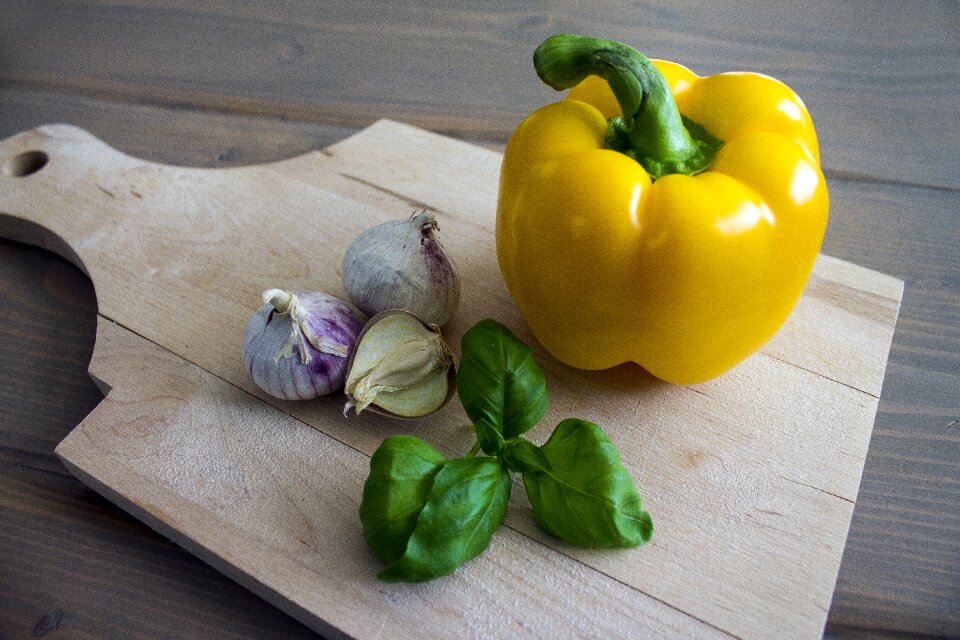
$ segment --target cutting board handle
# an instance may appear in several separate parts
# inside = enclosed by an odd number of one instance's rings
[[[108,166],[115,169],[132,166],[142,162],[111,147],[84,129],[67,124],[48,124],[17,134],[0,141],[0,237],[49,250],[69,261],[90,277],[90,273],[81,257],[61,231],[56,229],[58,215],[77,208],[75,199],[83,196],[77,189],[78,182],[91,175],[96,167]]]

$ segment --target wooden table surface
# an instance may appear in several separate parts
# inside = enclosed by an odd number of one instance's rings
[[[740,68],[764,72],[786,81],[804,97],[817,126],[833,205],[823,252],[904,279],[905,290],[876,421],[825,636],[831,638],[903,638],[960,637],[960,45],[960,4],[952,2],[728,2],[720,6],[683,2],[608,3],[583,9],[581,3],[497,3],[465,9],[446,3],[343,2],[337,3],[152,0],[57,2],[5,0],[0,12],[0,138],[52,121],[75,123],[128,154],[167,163],[214,167],[262,163],[325,147],[384,117],[500,149],[523,115],[556,97],[536,79],[529,57],[537,44],[553,32],[578,32],[626,41],[653,57],[678,60],[702,75]],[[97,308],[95,290],[79,268],[43,250],[0,239],[0,638],[308,638],[312,632],[138,522],[73,478],[53,454],[54,447],[103,397],[87,375]]]

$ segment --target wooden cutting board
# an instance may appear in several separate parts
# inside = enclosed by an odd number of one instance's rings
[[[331,637],[381,638],[685,637],[818,638],[826,619],[871,433],[902,292],[902,281],[821,255],[804,296],[785,327],[761,351],[719,379],[693,386],[669,386],[632,365],[598,373],[573,370],[551,359],[534,340],[503,284],[496,264],[493,232],[500,154],[390,121],[382,121],[328,149],[274,164],[222,170],[169,167],[124,156],[80,129],[61,125],[42,127],[0,142],[0,235],[47,245],[83,266],[95,285],[99,309],[97,340],[89,370],[108,392],[103,402],[61,443],[56,452],[75,475],[132,514],[316,630]],[[547,375],[552,400],[546,418],[529,436],[542,442],[560,419],[573,415],[602,424],[623,455],[656,525],[652,543],[630,551],[591,551],[572,548],[539,531],[521,485],[515,488],[507,520],[483,555],[445,578],[419,585],[379,583],[379,564],[363,542],[357,510],[370,456],[385,436],[411,432],[452,455],[464,455],[474,440],[458,401],[420,422],[398,422],[372,415],[344,418],[340,395],[300,404],[268,399],[252,385],[241,364],[241,330],[267,287],[316,289],[343,296],[339,263],[349,242],[361,231],[383,220],[404,218],[421,205],[437,211],[442,240],[462,275],[463,296],[459,315],[444,333],[457,352],[463,332],[483,317],[497,318],[532,346]]]

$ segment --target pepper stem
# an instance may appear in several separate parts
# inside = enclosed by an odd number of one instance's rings
[[[681,115],[666,80],[656,67],[641,53],[629,46],[615,41],[569,34],[557,34],[545,40],[534,53],[534,65],[539,76],[545,83],[557,90],[571,89],[590,75],[598,75],[607,81],[621,108],[623,117],[609,119],[606,141],[610,148],[625,154],[642,164],[653,180],[674,172],[691,175],[704,171],[709,167],[721,143],[702,127]]]

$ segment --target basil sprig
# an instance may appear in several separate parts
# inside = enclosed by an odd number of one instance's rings
[[[652,521],[614,445],[598,425],[579,419],[563,419],[543,447],[520,437],[544,416],[548,398],[545,378],[528,347],[502,325],[492,320],[482,320],[463,336],[461,361],[457,376],[457,392],[477,435],[477,445],[466,457],[448,459],[426,442],[411,436],[388,437],[372,456],[359,513],[366,542],[387,566],[378,576],[385,581],[425,581],[451,573],[458,566],[483,552],[505,516],[512,484],[510,472],[520,473],[537,521],[545,531],[573,545],[592,548],[631,547],[646,543],[653,533]],[[476,457],[479,449],[488,455]]]

